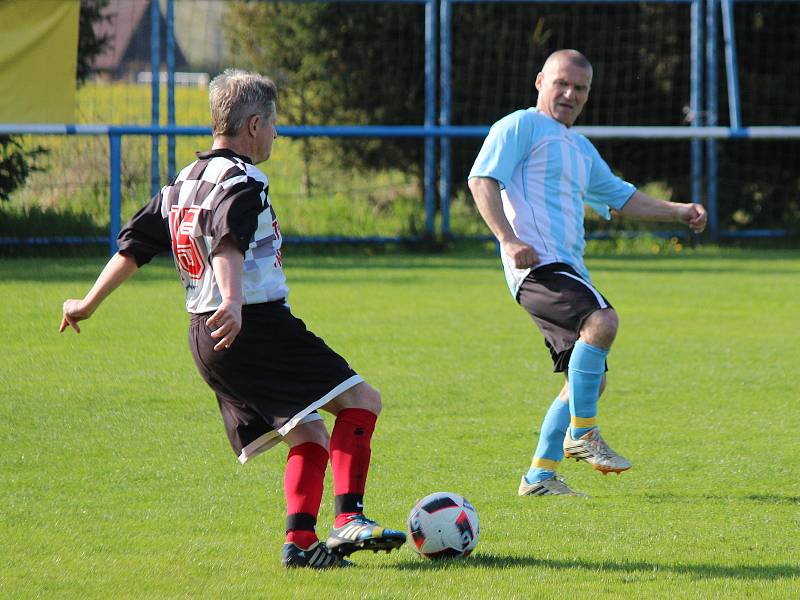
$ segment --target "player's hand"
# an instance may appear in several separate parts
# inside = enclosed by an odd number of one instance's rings
[[[59,332],[64,332],[68,326],[72,328],[78,333],[82,332],[78,322],[89,318],[93,311],[87,308],[84,304],[83,300],[71,299],[67,299],[63,304],[62,320],[59,328]]]
[[[214,351],[218,351],[229,348],[234,341],[241,329],[242,320],[241,311],[241,303],[236,301],[229,300],[225,300],[210,318],[206,321],[206,325],[214,331],[210,334],[212,338],[220,340],[214,347]]]
[[[681,206],[679,218],[683,222],[695,233],[701,233],[705,229],[707,222],[707,213],[704,207],[699,204],[694,203],[690,204],[685,204]]]
[[[502,250],[505,255],[509,257],[516,268],[521,269],[529,268],[535,266],[538,262],[538,256],[532,246],[516,238],[505,242],[501,244]]]

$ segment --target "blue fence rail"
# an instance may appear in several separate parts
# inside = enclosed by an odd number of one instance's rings
[[[121,226],[121,193],[122,137],[129,136],[211,136],[211,129],[207,127],[180,127],[77,125],[0,125],[0,134],[77,135],[107,136],[109,140],[109,174],[110,188],[109,205],[110,223],[108,240],[95,238],[59,238],[60,243],[77,243],[81,240],[91,243],[108,241],[110,253],[116,252],[116,238]],[[586,127],[575,127],[575,131],[594,139],[662,139],[667,140],[684,139],[713,141],[723,139],[800,139],[800,127],[779,127],[769,126],[732,128],[726,127],[649,127],[592,126]],[[403,126],[285,126],[279,128],[279,135],[293,138],[324,137],[355,138],[423,138],[425,143],[456,138],[481,138],[487,136],[489,126],[429,126],[407,125]],[[426,235],[431,238],[435,236],[433,216],[435,212],[435,181],[433,177],[425,177],[425,213],[431,217],[426,219]],[[446,238],[451,234],[445,224],[449,221],[449,204],[443,194],[441,200],[441,235]],[[744,232],[729,232],[723,235],[748,237],[782,235],[782,229]],[[370,238],[370,241],[398,241],[403,238]],[[315,241],[334,241],[333,238],[320,238]],[[47,238],[37,238],[37,244]]]

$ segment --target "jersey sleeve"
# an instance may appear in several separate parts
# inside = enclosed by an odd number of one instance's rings
[[[132,257],[139,267],[149,262],[157,255],[171,250],[171,243],[168,228],[161,214],[162,197],[160,192],[141,208],[121,230],[117,239],[118,250],[121,254]]]
[[[473,165],[468,178],[479,177],[487,177],[497,180],[502,188],[506,187],[515,168],[529,153],[532,147],[534,130],[534,121],[526,110],[520,110],[504,117],[495,123],[491,128]]]
[[[214,207],[211,216],[211,256],[215,255],[223,238],[228,235],[244,255],[247,250],[258,226],[258,216],[267,207],[268,186],[256,180],[249,178],[247,180],[235,184],[227,190]]]
[[[610,168],[593,145],[587,140],[592,158],[591,168],[585,201],[598,215],[607,220],[611,218],[609,207],[619,210],[624,206],[636,190],[635,186],[613,174]]]

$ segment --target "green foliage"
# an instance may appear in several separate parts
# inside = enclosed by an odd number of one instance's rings
[[[42,170],[35,160],[48,152],[44,147],[37,145],[30,149],[26,149],[22,144],[19,136],[0,135],[0,201],[8,201],[12,193],[26,182],[31,173]]]
[[[92,73],[92,64],[95,58],[106,50],[112,42],[114,37],[110,34],[98,35],[94,26],[104,21],[110,20],[110,17],[103,15],[103,10],[109,5],[109,0],[81,0],[79,16],[79,29],[77,71],[77,79],[79,84],[83,84]]]
[[[420,124],[424,118],[424,23],[421,7],[386,4],[376,5],[363,4],[313,3],[230,2],[226,21],[228,41],[239,65],[265,73],[275,78],[282,93],[279,111],[286,122],[298,124]],[[305,161],[361,170],[400,168],[414,176],[421,174],[421,141],[374,139],[357,146],[340,139],[307,141],[303,152]]]
[[[592,499],[516,497],[517,482],[529,463],[540,420],[560,386],[534,325],[507,293],[498,259],[489,251],[457,255],[301,256],[288,247],[285,256],[293,310],[383,393],[384,407],[375,435],[367,495],[367,513],[387,525],[402,526],[415,500],[438,489],[462,493],[478,508],[482,536],[474,556],[459,562],[426,563],[406,548],[391,554],[356,553],[357,569],[340,572],[287,572],[278,566],[284,526],[282,474],[287,448],[279,446],[242,468],[228,446],[214,397],[198,376],[186,346],[182,292],[170,260],[155,260],[109,298],[78,334],[57,334],[62,299],[85,294],[104,260],[0,260],[0,295],[11,318],[4,323],[4,352],[0,353],[0,534],[0,595],[10,598],[228,598],[301,599],[336,596],[349,599],[506,598],[560,598],[569,593],[591,598],[794,598],[800,581],[798,466],[795,424],[800,420],[795,372],[800,353],[790,334],[800,327],[796,306],[800,261],[798,252],[699,251],[686,256],[597,257],[589,263],[595,282],[621,312],[621,331],[609,359],[609,384],[600,406],[601,424],[610,443],[635,463],[631,472],[604,478],[583,464],[563,463],[559,472]],[[332,519],[332,483],[328,473],[318,529],[323,536]]]

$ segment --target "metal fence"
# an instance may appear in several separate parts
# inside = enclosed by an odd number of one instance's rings
[[[729,236],[779,236],[790,232],[780,228],[721,231],[718,219],[718,194],[717,145],[720,140],[800,140],[800,127],[794,124],[749,127],[742,119],[735,28],[735,6],[760,0],[650,0],[645,4],[688,5],[689,57],[689,118],[684,126],[576,126],[575,130],[595,140],[687,140],[691,149],[690,172],[692,201],[703,201],[708,206],[710,218],[709,233],[713,239]],[[453,28],[457,5],[472,4],[540,4],[642,5],[632,0],[504,0],[494,3],[483,0],[390,0],[396,4],[416,4],[424,6],[424,118],[422,123],[398,126],[380,125],[347,126],[301,125],[280,127],[280,134],[292,138],[328,137],[391,138],[419,138],[424,145],[423,193],[425,237],[451,237],[450,214],[453,181],[451,147],[455,140],[467,138],[479,139],[487,134],[489,125],[457,125],[452,123],[453,59]],[[130,136],[149,137],[151,158],[150,181],[151,192],[156,193],[160,184],[159,159],[159,137],[167,137],[168,174],[175,174],[175,141],[177,136],[209,136],[210,128],[178,126],[175,122],[175,59],[174,0],[166,0],[166,47],[162,51],[160,25],[163,16],[158,2],[150,3],[151,35],[151,126],[87,125],[28,125],[0,124],[0,134],[104,136],[108,138],[109,202],[110,225],[107,241],[112,252],[121,219],[122,138]],[[719,125],[719,71],[723,58],[729,125]],[[167,67],[166,98],[167,113],[165,126],[161,126],[160,67],[162,54]],[[61,242],[97,242],[97,238],[61,240]],[[22,243],[26,240],[3,238],[2,243]],[[440,216],[438,232],[434,224],[437,212]],[[357,5],[361,0],[342,0]],[[378,4],[384,0],[366,0]],[[47,242],[47,235],[37,241]]]

